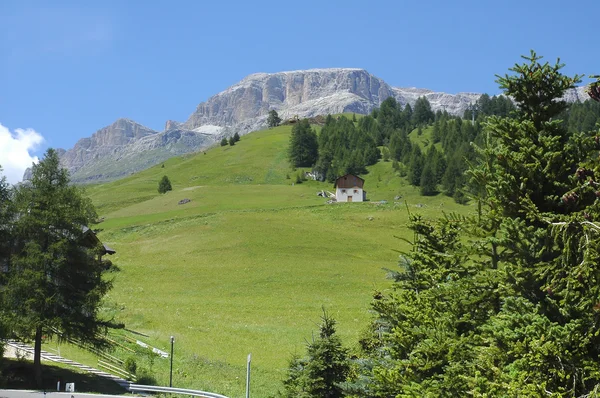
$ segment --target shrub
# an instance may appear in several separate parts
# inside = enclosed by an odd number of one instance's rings
[[[172,190],[172,186],[170,181],[168,177],[165,174],[165,177],[164,175],[159,183],[158,190],[159,193],[163,194],[167,192]]]
[[[124,363],[124,367],[126,371],[132,374],[136,375],[137,373],[137,365],[136,360],[132,357],[127,357]]]

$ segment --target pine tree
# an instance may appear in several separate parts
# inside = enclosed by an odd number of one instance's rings
[[[373,306],[378,315],[362,345],[368,354],[362,375],[366,380],[367,396],[548,396],[565,397],[584,396],[600,387],[600,325],[598,318],[600,291],[600,233],[600,183],[595,181],[600,169],[597,154],[600,140],[588,133],[569,133],[558,117],[567,107],[562,95],[579,81],[579,76],[568,77],[560,73],[563,64],[542,63],[533,51],[524,64],[514,65],[512,74],[497,78],[507,96],[515,99],[518,108],[508,116],[492,116],[487,121],[485,138],[477,148],[477,159],[469,169],[469,191],[477,205],[477,213],[471,217],[452,216],[433,227],[416,219],[411,226],[416,236],[413,249],[402,263],[403,271],[396,275],[392,295],[376,295]]]
[[[270,110],[269,113],[267,120],[267,124],[269,128],[277,127],[281,122],[281,120],[278,114],[275,110]]]
[[[158,187],[158,192],[162,194],[172,190],[172,186],[170,181],[168,177],[165,174],[160,181]]]
[[[429,124],[434,120],[435,116],[431,108],[429,101],[424,97],[419,97],[415,103],[413,112],[412,117],[412,122],[414,126],[425,125]]]
[[[236,142],[240,141],[240,135],[236,132],[233,137],[235,143]]]
[[[233,136],[229,138],[228,142],[230,146],[234,146],[236,142],[235,138]]]
[[[420,191],[421,195],[428,196],[433,195],[437,193],[436,184],[436,177],[433,169],[433,165],[430,163],[426,163],[423,169],[420,180]]]
[[[424,164],[424,159],[421,151],[419,145],[414,145],[413,150],[410,156],[410,161],[408,165],[409,171],[408,178],[409,176],[409,183],[414,186],[419,186],[421,181],[421,175],[423,170]]]
[[[226,146],[228,145],[228,141],[227,138],[223,137],[225,138],[222,138],[220,145],[222,146]]]
[[[81,189],[69,184],[68,172],[60,167],[57,152],[50,148],[41,161],[33,166],[32,177],[29,182],[18,187],[15,192],[14,207],[18,216],[13,219],[12,237],[14,242],[12,253],[2,288],[1,306],[10,322],[11,333],[23,339],[34,339],[34,370],[36,384],[41,387],[42,368],[40,360],[42,337],[60,333],[61,338],[75,338],[87,343],[102,345],[103,341],[99,336],[105,332],[109,323],[99,318],[100,303],[111,286],[111,282],[102,276],[106,269],[100,257],[103,252],[102,244],[85,241],[86,227],[96,219],[96,214],[90,200],[85,197]]]
[[[303,119],[294,125],[292,129],[288,151],[288,154],[290,162],[294,167],[311,167],[317,162],[319,146],[316,133],[311,127],[307,119]]]
[[[5,176],[2,173],[2,168],[0,165],[0,270],[4,264],[7,263],[10,256],[11,244],[11,233],[10,229],[11,221],[14,219],[13,204],[11,197],[11,190]],[[0,285],[2,284],[0,279]]]
[[[295,398],[299,397],[312,398],[340,398],[345,396],[340,384],[346,380],[350,369],[347,350],[342,346],[341,339],[336,335],[335,320],[324,311],[319,329],[319,336],[307,345],[307,356],[303,358],[293,358],[290,363],[288,376],[284,383],[285,390],[282,395],[286,398]]]

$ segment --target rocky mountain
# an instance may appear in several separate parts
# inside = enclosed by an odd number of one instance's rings
[[[200,150],[214,144],[224,136],[229,136],[237,132],[241,135],[265,127],[268,112],[274,108],[284,120],[297,116],[301,118],[348,112],[367,114],[380,105],[387,98],[392,96],[402,105],[409,104],[413,105],[418,98],[424,96],[430,101],[433,111],[444,110],[460,116],[481,95],[477,93],[446,94],[425,89],[392,87],[381,79],[370,74],[365,69],[345,68],[331,68],[272,73],[259,73],[250,75],[222,92],[199,104],[187,121],[181,122],[170,120],[166,122],[164,131],[158,132],[127,119],[119,119],[111,125],[100,129],[90,137],[79,140],[74,147],[60,154],[62,165],[70,170],[73,182],[107,181],[121,177],[161,162],[173,156]],[[582,88],[568,92],[566,99],[570,101],[584,101],[587,97]]]
[[[348,112],[367,114],[380,105],[386,98],[393,96],[402,105],[409,103],[413,105],[419,96],[426,96],[431,103],[434,110],[444,109],[453,114],[462,114],[467,107],[481,95],[474,93],[445,94],[424,89],[392,87],[380,79],[370,74],[365,69],[337,68],[335,69],[319,69],[274,73],[261,73],[253,74],[199,105],[196,110],[182,126],[190,130],[206,129],[210,126],[224,134],[238,132],[242,134],[265,126],[268,113],[271,109],[276,109],[282,118],[301,117],[312,117],[318,115]]]
[[[118,119],[114,123],[95,132],[91,137],[81,139],[69,150],[58,150],[62,166],[70,171],[72,180],[79,183],[109,181],[144,169],[161,162],[171,157],[199,150],[214,143],[214,137],[203,133],[181,129],[175,126],[169,130],[158,132],[148,128],[128,119]],[[27,171],[23,179],[28,177]]]

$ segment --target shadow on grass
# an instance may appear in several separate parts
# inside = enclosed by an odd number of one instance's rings
[[[127,392],[112,380],[86,373],[81,373],[74,369],[44,363],[42,364],[43,384],[43,389],[50,391],[56,391],[57,381],[61,380],[61,388],[64,392],[64,385],[68,382],[74,382],[76,391],[81,392],[91,392],[109,394],[121,394]],[[8,389],[28,389],[37,390],[34,381],[33,363],[30,361],[4,358],[0,360],[0,387]]]

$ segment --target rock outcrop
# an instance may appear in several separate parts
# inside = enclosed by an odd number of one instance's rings
[[[215,139],[212,135],[199,132],[180,129],[178,123],[171,124],[173,128],[166,131],[158,132],[127,119],[118,119],[114,123],[95,132],[91,137],[80,139],[71,150],[59,150],[61,165],[70,171],[72,181],[79,183],[109,181],[144,169],[161,162],[171,157],[199,150],[213,144]],[[24,179],[28,179],[30,175],[30,170],[25,171]]]
[[[275,109],[283,119],[297,116],[301,118],[319,115],[349,112],[367,114],[377,107],[387,98],[392,96],[403,105],[409,103],[413,106],[418,97],[425,96],[431,102],[433,110],[444,109],[453,114],[462,114],[467,107],[478,98],[480,94],[471,93],[447,94],[424,89],[391,87],[381,79],[369,74],[365,69],[337,68],[335,69],[319,69],[274,73],[259,73],[251,75],[205,102],[198,105],[196,110],[182,126],[187,129],[194,130],[204,126],[222,126],[228,133],[237,132],[242,134],[265,126],[268,113],[271,109]]]

